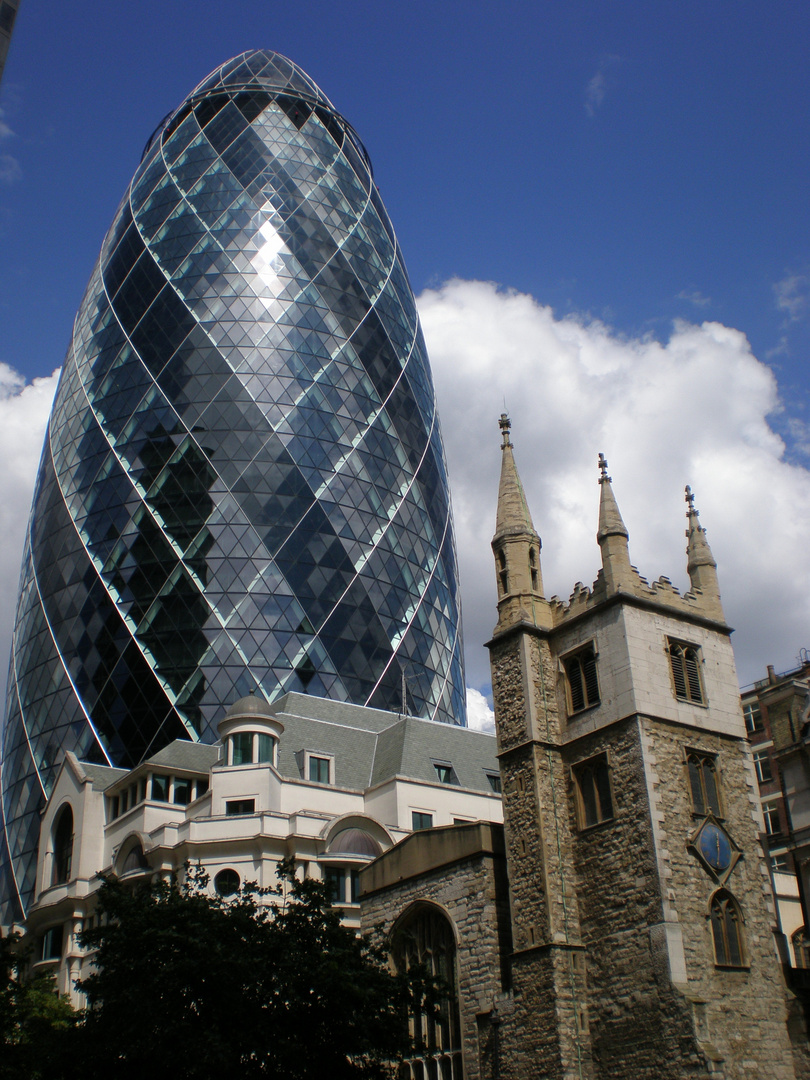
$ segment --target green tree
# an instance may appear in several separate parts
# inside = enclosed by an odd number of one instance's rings
[[[392,975],[384,957],[341,924],[324,883],[295,879],[290,863],[280,865],[280,885],[269,893],[248,885],[229,901],[208,893],[205,871],[188,867],[184,881],[128,887],[111,878],[99,888],[101,925],[83,934],[83,944],[94,948],[96,971],[80,984],[90,1005],[72,1054],[83,1077],[171,1077],[177,1080],[230,1077],[277,1077],[286,1080],[356,1080],[387,1077],[408,1048],[404,1016],[413,994],[430,1001],[433,990],[421,977],[405,979]]]
[[[28,955],[18,934],[0,938],[0,1079],[37,1080],[58,1076],[66,1040],[80,1019],[67,1000],[58,997],[52,975],[40,974],[31,979],[26,978]]]

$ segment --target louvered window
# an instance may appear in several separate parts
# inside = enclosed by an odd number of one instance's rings
[[[601,755],[571,767],[575,786],[578,822],[581,830],[613,818],[613,809],[609,767],[606,755]]]
[[[668,649],[675,692],[678,699],[700,704],[704,704],[704,697],[700,675],[701,662],[699,649],[695,646],[669,639],[668,644]]]
[[[600,700],[596,656],[593,645],[589,644],[563,660],[568,686],[570,713],[575,713],[599,704]]]

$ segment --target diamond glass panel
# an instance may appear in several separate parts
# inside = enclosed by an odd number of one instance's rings
[[[54,407],[34,497],[16,617],[0,764],[5,912],[24,910],[31,898],[40,809],[67,749],[86,760],[130,768],[176,737],[213,742],[223,708],[256,686],[270,700],[292,690],[399,711],[404,684],[411,713],[452,723],[465,723],[457,573],[446,471],[429,366],[413,297],[394,232],[373,181],[370,161],[354,131],[305,73],[277,53],[245,52],[212,73],[154,133],[106,238],[76,319]]]

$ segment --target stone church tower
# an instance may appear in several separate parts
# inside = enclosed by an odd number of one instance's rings
[[[775,946],[769,879],[760,848],[761,818],[742,714],[730,635],[721,604],[715,562],[687,487],[687,564],[691,588],[682,596],[666,576],[649,584],[630,563],[627,534],[601,454],[598,540],[603,565],[591,590],[578,583],[568,603],[545,598],[540,562],[540,545],[515,464],[509,419],[503,415],[502,474],[493,544],[498,588],[498,622],[489,646],[503,792],[513,945],[511,964],[515,1017],[503,1030],[503,1059],[514,1078],[621,1078],[627,1080],[704,1077],[787,1080],[803,1073],[801,1057],[794,1058],[786,1024],[789,1004]]]

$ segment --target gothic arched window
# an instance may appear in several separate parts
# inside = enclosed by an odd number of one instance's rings
[[[745,963],[742,933],[742,917],[739,907],[731,894],[725,890],[719,890],[712,899],[710,913],[716,965],[734,967],[744,967]]]
[[[53,853],[52,876],[51,884],[55,885],[65,883],[70,880],[72,869],[73,846],[74,838],[73,816],[71,806],[65,805],[59,813],[53,832]]]
[[[399,924],[394,933],[391,952],[397,971],[403,973],[421,964],[426,974],[440,980],[445,991],[436,1013],[424,1011],[415,1004],[408,1018],[415,1056],[400,1067],[400,1080],[462,1080],[461,1034],[456,986],[456,951],[454,935],[448,919],[436,908],[427,905],[418,907]]]

